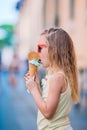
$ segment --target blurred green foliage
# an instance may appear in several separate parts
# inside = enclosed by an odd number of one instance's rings
[[[4,37],[0,37],[0,49],[4,48],[3,47],[12,45],[12,41],[14,32],[14,25],[6,24],[2,25],[0,25],[0,30],[4,32]]]

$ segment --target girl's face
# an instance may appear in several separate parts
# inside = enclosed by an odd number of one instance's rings
[[[46,68],[50,67],[49,66],[48,53],[48,45],[46,43],[45,37],[41,36],[38,44],[38,53],[39,53],[42,65]]]

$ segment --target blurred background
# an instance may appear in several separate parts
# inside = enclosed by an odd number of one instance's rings
[[[36,47],[38,40],[40,34],[44,28],[55,27],[60,27],[66,30],[71,36],[75,44],[76,54],[77,54],[78,72],[79,84],[80,96],[79,94],[80,101],[77,105],[73,105],[72,108],[70,115],[70,120],[74,130],[87,130],[87,51],[87,14],[87,0],[31,0],[0,0],[0,130],[37,130],[36,117],[37,119],[37,108],[32,96],[32,95],[28,94],[26,90],[24,78],[25,73],[27,72],[28,68],[27,54],[29,51],[36,50]],[[45,74],[45,70],[41,69],[38,73],[41,80],[43,78]]]

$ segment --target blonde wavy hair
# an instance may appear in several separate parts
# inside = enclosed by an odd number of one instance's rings
[[[49,44],[48,53],[49,60],[51,63],[51,67],[53,64],[53,63],[57,64],[64,72],[69,81],[69,83],[71,88],[71,92],[72,100],[75,102],[73,103],[78,103],[79,99],[78,81],[77,70],[76,56],[73,42],[71,38],[67,32],[60,28],[52,28],[48,29],[47,31],[47,29],[42,32],[41,35],[45,35],[46,38],[48,42],[47,43]]]

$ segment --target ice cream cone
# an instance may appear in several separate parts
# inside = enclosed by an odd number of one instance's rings
[[[39,54],[37,52],[31,51],[33,52],[28,53],[28,57],[29,65],[29,72],[30,76],[34,76],[38,69],[39,64],[39,62],[38,62],[40,59]],[[37,62],[38,64],[34,63]]]
[[[31,64],[29,64],[29,72],[30,76],[34,76],[37,71],[37,67],[35,65]]]

